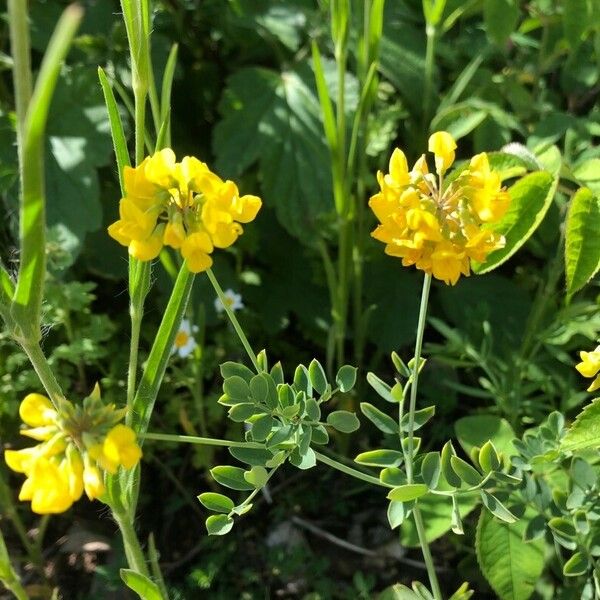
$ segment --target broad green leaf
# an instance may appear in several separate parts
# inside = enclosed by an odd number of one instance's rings
[[[527,175],[518,181],[508,190],[511,197],[511,203],[507,212],[503,218],[490,229],[505,236],[506,242],[505,247],[490,253],[485,263],[474,263],[473,269],[476,273],[481,274],[489,272],[501,265],[520,249],[540,224],[552,202],[559,180],[546,171],[538,171]]]
[[[387,467],[382,469],[380,473],[379,478],[381,482],[387,485],[394,486],[401,486],[407,483],[406,473],[402,470],[398,468],[394,467]]]
[[[503,45],[507,40],[510,34],[515,30],[519,15],[519,8],[516,0],[484,0],[483,6],[484,12],[484,20],[488,37],[500,45]]]
[[[229,450],[230,454],[238,460],[249,465],[265,466],[267,462],[273,458],[273,454],[269,450],[258,448],[244,448],[230,447]]]
[[[327,423],[342,433],[351,433],[360,427],[360,423],[355,414],[348,411],[340,410],[330,413],[327,417]]]
[[[214,131],[214,148],[217,159],[217,170],[221,175],[237,178],[252,165],[258,163],[262,184],[262,192],[267,206],[273,207],[280,222],[292,235],[307,242],[319,235],[321,218],[333,212],[332,190],[329,151],[326,144],[321,119],[321,107],[316,93],[314,75],[309,65],[305,61],[295,68],[280,72],[264,68],[241,68],[230,77],[221,107],[223,118]],[[347,110],[352,111],[357,101],[356,80],[347,76]],[[323,60],[324,76],[330,86],[334,88],[335,68],[333,62]]]
[[[223,387],[223,392],[229,396],[232,400],[243,401],[247,402],[250,398],[250,391],[251,389],[246,381],[241,376],[234,375],[224,380]],[[253,393],[254,400],[259,400],[254,394]]]
[[[576,552],[564,565],[563,570],[563,574],[568,577],[572,577],[584,575],[590,567],[590,561],[588,556],[582,552]]]
[[[584,33],[590,25],[590,16],[588,6],[588,0],[569,0],[563,4],[563,27],[565,36],[571,48],[575,49],[581,44]]]
[[[562,440],[561,444],[562,450],[573,451],[577,451],[589,448],[596,448],[600,447],[600,398],[596,398],[582,410],[577,417]]]
[[[509,511],[494,495],[489,493],[484,490],[481,490],[481,495],[482,501],[486,508],[496,517],[506,523],[514,523],[517,519],[514,514]]]
[[[393,501],[406,502],[419,498],[427,494],[429,490],[427,486],[428,485],[416,483],[414,484],[405,484],[395,488],[388,493],[387,498]]]
[[[324,369],[320,363],[314,358],[310,363],[308,369],[310,380],[313,387],[319,394],[323,394],[327,387],[327,380]]]
[[[163,597],[157,584],[146,576],[134,570],[121,568],[119,574],[125,585],[137,594],[141,600],[163,600]]]
[[[592,158],[583,162],[573,169],[573,174],[578,181],[592,190],[596,195],[600,194],[600,158]]]
[[[398,434],[399,428],[397,422],[379,409],[367,402],[362,402],[360,405],[361,410],[366,417],[382,432],[388,434]]]
[[[574,540],[577,538],[577,532],[572,520],[564,517],[553,517],[548,522],[548,527],[554,532],[555,532],[561,536]]]
[[[347,392],[351,390],[355,385],[356,379],[357,368],[350,365],[343,365],[338,371],[336,378],[336,383],[342,392]]]
[[[235,505],[231,499],[222,494],[210,492],[199,494],[198,499],[207,509],[214,511],[227,514],[232,511]]]
[[[207,531],[209,535],[226,535],[232,529],[234,522],[233,518],[232,518],[227,515],[210,515],[206,520],[206,525]]]
[[[581,289],[600,269],[600,197],[596,195],[588,188],[580,188],[571,200],[567,217],[566,226],[565,253],[565,268],[567,287],[567,299],[570,300],[574,293]]]
[[[428,452],[423,458],[421,465],[421,476],[425,484],[431,489],[435,489],[437,486],[440,478],[441,470],[441,460],[439,452]]]
[[[321,411],[320,407],[318,403],[315,399],[311,398],[307,398],[305,406],[306,413],[309,419],[313,421],[319,421],[321,415]]]
[[[489,473],[500,468],[500,460],[498,454],[492,441],[488,440],[481,448],[478,455],[478,462],[484,472]]]
[[[435,414],[435,406],[430,406],[425,408],[417,410],[414,413],[413,430],[415,431],[419,429],[429,421]],[[408,432],[409,428],[410,419],[410,415],[408,413],[403,416],[401,423],[401,428],[403,432]]]
[[[476,469],[458,456],[450,456],[450,463],[453,470],[460,478],[463,481],[470,486],[477,486],[482,481],[483,477]]]
[[[269,414],[265,414],[252,421],[251,435],[254,441],[261,442],[267,439],[275,423],[274,419]]]
[[[450,531],[452,524],[452,515],[453,505],[450,497],[429,494],[419,499],[418,503],[425,527],[426,540],[430,543]],[[408,547],[419,547],[419,539],[412,519],[406,519],[402,525],[401,536],[401,544]],[[474,510],[479,503],[478,496],[473,495],[461,495],[457,496],[458,507],[461,515],[465,517]]]
[[[222,376],[224,380],[234,376],[240,377],[247,382],[248,384],[254,375],[254,372],[252,371],[246,366],[242,364],[231,361],[228,361],[220,365],[220,371]]]
[[[235,422],[243,422],[249,419],[253,415],[257,412],[256,406],[252,403],[243,402],[245,403],[239,403],[231,407],[228,412],[228,415],[231,420]]]
[[[243,478],[255,488],[260,488],[264,486],[268,480],[269,475],[267,471],[264,467],[260,466],[253,466],[250,471],[246,471]]]
[[[309,447],[304,454],[300,455],[298,451],[299,450],[295,450],[290,457],[290,462],[295,466],[302,470],[306,470],[312,468],[316,465],[316,455],[314,451]]]
[[[245,476],[245,471],[239,467],[227,466],[217,466],[210,470],[210,472],[215,481],[224,486],[235,490],[244,491],[249,491],[254,489],[253,485],[246,481]]]
[[[526,600],[531,596],[544,568],[544,556],[545,544],[543,540],[524,542],[523,537],[527,522],[527,517],[509,525],[496,519],[487,510],[482,510],[477,527],[476,544],[476,551],[479,564],[484,575],[501,600]]]
[[[375,450],[367,451],[356,456],[355,461],[360,464],[368,466],[389,467],[393,466],[394,467],[398,466],[403,461],[403,455],[400,451],[388,449],[379,449]]]
[[[391,392],[391,387],[379,378],[378,376],[371,372],[369,372],[366,377],[367,381],[371,386],[378,394],[382,398],[391,403],[395,403],[396,401],[393,396]]]
[[[516,436],[510,424],[503,418],[492,415],[474,415],[458,419],[455,424],[455,431],[458,439],[465,452],[469,454],[474,447],[483,447],[487,441],[491,440],[498,451],[509,456],[516,452],[512,442]]]
[[[395,501],[391,501],[388,506],[387,513],[388,521],[390,525],[391,529],[394,529],[403,523],[407,513],[405,506],[403,502]]]

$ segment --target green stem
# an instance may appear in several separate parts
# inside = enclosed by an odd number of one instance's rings
[[[134,115],[135,127],[135,161],[137,167],[143,161],[145,153],[145,114],[147,93],[145,88],[134,90],[135,111]]]
[[[32,94],[32,79],[30,61],[29,26],[28,21],[28,3],[22,0],[8,0],[9,25],[11,29],[11,50],[13,62],[13,80],[15,96],[15,107],[17,119],[17,147],[21,155],[23,149],[22,138],[27,110]],[[22,156],[19,162],[23,165]]]
[[[238,321],[233,311],[229,305],[223,291],[211,269],[207,269],[206,273],[226,312],[241,342],[257,373],[261,372],[256,355],[252,349],[245,334]]]
[[[38,342],[27,340],[19,340],[20,344],[27,355],[39,378],[55,408],[58,410],[61,400],[65,398],[62,390]]]
[[[415,350],[412,370],[409,411],[408,438],[408,449],[406,465],[408,483],[413,483],[414,442],[414,415],[416,408],[416,403],[418,388],[418,384],[421,355],[429,295],[432,276],[427,273],[424,278],[421,299],[415,345]]]
[[[264,444],[249,442],[234,441],[215,438],[209,438],[205,437],[170,434],[165,434],[148,432],[140,436],[147,440],[181,443],[189,443],[203,445],[226,447],[234,447],[260,449],[264,449]]]
[[[149,577],[149,572],[145,556],[134,528],[130,516],[127,512],[122,512],[113,510],[113,516],[120,530],[124,544],[125,551],[128,563],[131,568],[144,576]]]
[[[345,465],[325,455],[315,451],[315,455],[318,461],[355,478],[380,487],[392,488],[395,486],[389,486],[383,483],[377,478],[366,474]]]
[[[436,29],[434,25],[426,24],[426,46],[425,69],[424,99],[423,108],[423,133],[428,134],[431,115],[430,114],[432,100],[433,84],[433,78],[435,55],[435,47]]]
[[[409,484],[414,482],[414,415],[416,408],[416,404],[421,356],[432,275],[425,274],[422,291],[417,330],[411,380],[409,411],[408,438],[408,450],[406,454],[406,464],[407,480]],[[414,507],[412,512],[419,541],[428,574],[432,592],[435,600],[442,600],[442,595],[430,549],[427,541],[425,529],[419,507],[417,502]]]

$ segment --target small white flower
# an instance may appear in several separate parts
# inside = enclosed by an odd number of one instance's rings
[[[227,289],[224,293],[226,305],[233,311],[239,310],[244,308],[241,294],[237,294],[231,289]],[[225,309],[224,304],[218,296],[214,303],[215,309],[218,313],[222,313]]]
[[[177,353],[181,358],[188,356],[195,348],[197,344],[192,334],[198,331],[198,326],[192,326],[188,319],[183,319],[175,338],[171,354]]]

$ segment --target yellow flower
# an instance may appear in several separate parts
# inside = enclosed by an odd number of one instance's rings
[[[443,174],[454,163],[456,144],[448,132],[436,132],[429,138],[429,148],[434,154],[438,177],[430,173],[425,156],[421,156],[410,171],[403,151],[395,149],[389,164],[390,174],[377,173],[380,191],[370,198],[369,205],[380,223],[372,233],[373,237],[386,244],[385,253],[401,258],[404,266],[413,265],[447,284],[454,285],[462,275],[470,275],[470,260],[484,262],[488,254],[504,245],[503,237],[484,227],[484,224],[496,222],[507,210],[510,198],[501,185],[500,176],[490,168],[487,154],[474,156],[468,168],[445,187]]]
[[[596,376],[600,371],[600,344],[593,351],[589,352],[581,351],[580,354],[581,362],[576,365],[576,368],[583,376],[588,378],[595,377],[594,381],[590,385],[587,390],[591,392],[600,389],[600,375]]]
[[[129,247],[129,254],[141,261],[154,260],[165,245],[178,249],[192,272],[200,272],[209,268],[213,260],[208,256],[216,248],[226,248],[232,245],[243,232],[241,224],[251,222],[256,216],[262,205],[260,198],[252,195],[240,196],[237,186],[233,181],[224,181],[215,174],[203,163],[194,157],[186,156],[178,163],[172,149],[164,149],[148,157],[136,168],[127,167],[124,171],[124,185],[125,193],[119,204],[119,219],[108,227],[108,234],[121,244]]]
[[[124,410],[117,410],[113,404],[103,405],[99,388],[97,384],[81,405],[75,406],[66,400],[62,399],[57,412],[49,400],[39,394],[28,394],[21,403],[20,413],[24,421],[34,428],[21,431],[26,435],[41,442],[32,448],[5,451],[5,461],[11,470],[25,474],[26,478],[19,495],[19,499],[31,501],[31,507],[34,512],[44,514],[63,512],[82,496],[84,490],[90,499],[99,498],[104,492],[104,471],[114,474],[119,466],[130,469],[138,463],[142,454],[134,431],[127,426],[117,423],[124,417]]]
[[[435,160],[436,170],[439,175],[443,175],[448,168],[453,164],[455,157],[456,142],[450,134],[444,131],[434,133],[430,136],[428,144],[428,150],[434,154]]]
[[[32,427],[38,427],[54,425],[57,414],[50,400],[41,394],[31,393],[26,396],[21,403],[19,409],[19,414],[24,423]]]

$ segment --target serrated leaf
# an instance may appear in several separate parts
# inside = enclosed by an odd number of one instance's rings
[[[511,524],[505,523],[496,519],[486,510],[482,510],[477,527],[476,544],[477,558],[483,574],[501,600],[526,600],[531,596],[544,568],[544,553],[545,545],[543,539],[525,543],[523,537],[527,519],[521,520]]]
[[[141,600],[162,600],[163,597],[157,584],[146,576],[136,571],[129,569],[120,569],[120,576],[126,586],[136,593]]]
[[[491,253],[484,263],[473,263],[473,271],[479,274],[488,273],[506,261],[520,249],[538,227],[552,203],[558,182],[558,178],[545,171],[538,171],[527,175],[519,180],[508,190],[511,197],[511,203],[504,217],[490,229],[505,236],[506,242],[504,247]]]
[[[398,434],[398,423],[392,418],[368,402],[361,402],[360,407],[362,412],[381,432],[388,434]]]
[[[355,457],[355,462],[367,466],[390,467],[396,467],[403,461],[403,453],[396,450],[386,449],[377,449],[361,453]]]
[[[210,515],[206,520],[206,528],[209,535],[226,535],[232,529],[234,522],[233,518],[226,515]],[[161,598],[163,596],[158,596]]]
[[[227,466],[217,466],[210,470],[210,472],[215,481],[224,486],[233,489],[241,491],[250,491],[254,489],[245,479],[244,476],[245,471],[239,467]]]
[[[248,367],[242,364],[231,361],[226,362],[221,364],[220,369],[221,374],[224,380],[234,376],[240,377],[249,383],[254,374]]]
[[[412,483],[414,484],[405,484],[395,488],[388,493],[387,498],[394,501],[405,502],[417,499],[428,493],[429,490],[426,484]]]
[[[594,398],[591,403],[584,408],[582,412],[578,415],[561,442],[561,449],[570,451],[581,450],[588,448],[595,448],[600,447],[600,398]]]
[[[198,499],[206,508],[215,512],[219,512],[228,514],[234,507],[234,502],[226,496],[222,494],[210,492],[199,494]]]
[[[488,37],[500,45],[503,45],[507,40],[510,34],[515,30],[519,15],[519,9],[516,0],[484,0],[483,7],[486,30]]]
[[[425,484],[431,489],[435,489],[437,486],[440,478],[441,470],[441,460],[439,452],[428,452],[423,458],[421,465],[421,476],[423,479]]]
[[[266,204],[274,207],[279,221],[293,235],[304,241],[309,240],[319,233],[319,217],[333,211],[329,151],[324,138],[320,104],[316,93],[314,75],[306,61],[293,68],[280,72],[264,68],[241,68],[229,78],[221,109],[224,118],[216,126],[213,139],[218,171],[227,177],[237,177],[258,161],[262,180],[262,190]],[[357,103],[356,80],[347,76],[347,110]],[[332,61],[323,61],[325,78],[330,81],[335,78],[335,66]]]
[[[565,257],[565,270],[567,286],[567,296],[568,300],[590,280],[600,269],[600,198],[587,188],[580,188],[571,200],[566,222]]]
[[[336,383],[342,392],[348,392],[354,387],[356,380],[357,368],[350,365],[343,365],[338,371],[336,378]]]
[[[308,369],[310,380],[313,387],[319,394],[323,394],[327,387],[327,380],[325,372],[321,364],[314,358],[310,363]]]
[[[327,416],[327,423],[342,433],[351,433],[360,427],[360,423],[355,414],[348,411],[341,410],[339,411],[334,411]]]

